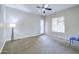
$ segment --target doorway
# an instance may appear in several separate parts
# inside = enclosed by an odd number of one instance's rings
[[[40,20],[40,33],[43,34],[44,32],[44,20],[42,20],[44,19]]]

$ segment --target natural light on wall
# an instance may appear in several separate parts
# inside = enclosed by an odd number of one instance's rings
[[[40,33],[43,34],[44,32],[44,20],[40,20]]]
[[[65,25],[64,20],[64,16],[60,16],[62,17],[52,18],[52,32],[59,32],[64,33],[65,31]]]
[[[14,24],[10,24],[8,25],[12,28],[15,28],[17,26]]]

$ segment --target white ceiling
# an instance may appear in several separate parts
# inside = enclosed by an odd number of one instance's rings
[[[77,5],[73,4],[49,4],[49,7],[53,9],[50,11],[46,11],[46,13],[44,14],[42,13],[41,9],[36,8],[36,6],[41,6],[41,4],[6,4],[5,6],[18,9],[29,13],[37,14],[46,16],[47,15],[53,14],[53,13],[67,9],[73,7]]]

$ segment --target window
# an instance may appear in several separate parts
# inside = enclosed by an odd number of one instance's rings
[[[40,20],[40,32],[41,34],[44,33],[44,20]]]
[[[64,17],[62,16],[63,17],[53,18],[52,21],[52,31],[55,32],[59,32],[64,33],[65,31],[65,26],[64,21]]]

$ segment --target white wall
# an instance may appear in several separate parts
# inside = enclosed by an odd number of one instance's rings
[[[13,23],[17,24],[16,25],[15,32],[14,31],[15,35],[15,39],[18,38],[26,37],[38,35],[40,34],[40,20],[44,18],[43,17],[38,15],[32,14],[30,14],[26,12],[22,11],[12,8],[6,7],[6,22],[7,26],[5,36],[5,38],[10,39],[11,37],[11,29],[8,24]]]
[[[4,40],[3,36],[4,34],[4,30],[3,23],[4,25],[3,13],[3,7],[4,6],[0,5],[0,53],[1,51],[1,47],[3,47]]]
[[[62,38],[66,38],[70,35],[79,35],[79,6],[75,6],[77,7],[69,8],[69,9],[58,12],[55,13],[46,17],[46,20],[45,25],[46,23],[45,27],[46,31],[45,30],[46,34],[52,35],[53,36],[54,35]],[[62,17],[60,16],[64,16],[65,20],[65,33],[60,33],[52,32],[51,29],[51,19],[57,17]]]
[[[11,8],[1,5],[0,6],[0,24],[4,25],[1,27],[0,28],[0,53],[2,49],[4,45],[4,44],[6,41],[11,39],[11,29],[9,25],[9,24],[14,23],[16,24],[15,31],[14,30],[14,35],[15,39],[20,38],[29,37],[33,36],[40,35],[40,20],[45,18],[43,17],[42,16],[33,14],[18,10],[18,9]]]

